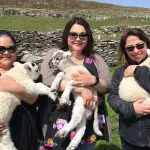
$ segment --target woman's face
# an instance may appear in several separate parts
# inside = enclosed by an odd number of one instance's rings
[[[125,49],[129,58],[134,61],[139,62],[145,58],[147,54],[147,47],[145,42],[141,40],[136,36],[129,36],[126,40]]]
[[[70,32],[68,36],[68,47],[70,51],[75,52],[78,54],[82,54],[82,50],[86,47],[88,39],[87,33],[84,27],[84,26],[77,24],[75,24],[71,27]]]
[[[6,69],[10,69],[12,66],[14,61],[16,61],[16,52],[13,47],[14,45],[15,47],[15,45],[11,39],[12,38],[10,38],[6,35],[2,35],[4,36],[0,36],[0,68]],[[4,49],[7,48],[9,49]]]

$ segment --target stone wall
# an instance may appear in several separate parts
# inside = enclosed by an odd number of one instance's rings
[[[0,10],[0,16],[31,16],[33,17],[38,16],[52,18],[71,18],[74,16],[78,16],[83,17],[87,20],[99,20],[116,19],[122,19],[128,18],[135,19],[133,18],[148,19],[150,18],[150,14],[148,10],[143,12],[138,12],[137,14],[137,11],[131,13],[126,10],[119,10],[115,11],[110,9],[111,10],[105,9],[107,10],[100,9],[95,11],[91,9],[90,11],[93,13],[88,13],[88,11],[86,9],[74,10],[63,11],[59,10],[54,10],[36,9],[26,9],[20,8],[22,9],[16,8],[9,8],[1,7]]]
[[[23,59],[21,60],[27,61],[31,60],[36,62],[41,63],[45,55],[48,50],[54,47],[59,47],[61,40],[62,30],[58,30],[60,31],[55,31],[44,33],[33,31],[34,32],[24,31],[11,31],[15,37],[17,41],[18,47],[18,55]],[[104,27],[96,30],[92,30],[94,38],[95,38],[95,43],[94,50],[96,51],[102,56],[109,66],[114,66],[116,63],[117,49],[118,45],[118,41],[117,40],[105,39],[105,41],[102,35],[106,35],[107,37],[114,36],[114,37],[118,35],[115,34],[121,33],[121,35],[125,27],[120,27],[114,26],[116,27]],[[142,28],[150,37],[150,26],[143,26]]]
[[[36,62],[41,63],[45,55],[48,50],[54,47],[59,47],[59,46],[61,42],[61,37],[62,31],[56,31],[45,33],[32,32],[24,31],[12,31],[12,32],[15,37],[17,41],[18,49],[18,53],[19,57],[21,57],[23,61],[31,61],[31,60]],[[105,61],[111,66],[115,64],[115,57],[117,50],[117,42],[112,40],[96,40],[94,50],[98,52],[103,58],[104,56]]]

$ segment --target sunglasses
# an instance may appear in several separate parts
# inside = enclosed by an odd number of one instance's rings
[[[135,46],[138,50],[139,50],[144,48],[145,44],[146,43],[137,43],[136,45],[132,45],[125,48],[125,49],[127,52],[131,52],[134,51]]]
[[[17,49],[15,45],[8,47],[7,48],[3,46],[0,46],[0,54],[6,53],[4,52],[7,51],[10,53],[15,53]]]
[[[74,41],[79,37],[81,41],[86,41],[88,36],[86,32],[82,32],[78,34],[79,33],[74,32],[70,32],[69,34],[70,40]]]

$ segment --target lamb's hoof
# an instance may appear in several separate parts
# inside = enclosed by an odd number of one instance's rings
[[[71,101],[65,98],[62,97],[60,98],[59,99],[60,104],[65,105],[70,105],[71,103]]]
[[[56,90],[56,88],[50,88],[51,93],[52,92],[55,92]]]
[[[56,94],[50,92],[48,95],[48,97],[52,99],[54,102],[56,100],[57,96],[58,95],[54,95]]]
[[[100,131],[98,131],[97,134],[99,136],[103,136],[103,133]]]
[[[66,104],[69,106],[71,106],[72,103],[69,99],[69,102],[68,100]]]
[[[99,136],[103,136],[103,135],[102,131],[99,135]]]

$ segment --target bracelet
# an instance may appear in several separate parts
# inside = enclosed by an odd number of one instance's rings
[[[94,86],[98,84],[99,82],[99,78],[100,77],[96,76],[95,75],[96,81],[93,85]]]

